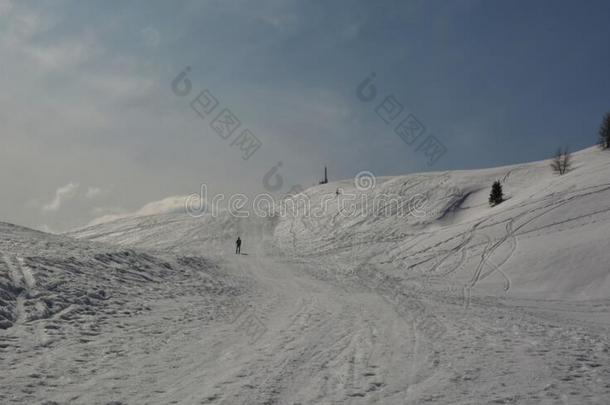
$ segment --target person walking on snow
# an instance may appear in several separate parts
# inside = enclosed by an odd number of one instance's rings
[[[239,236],[238,237],[236,241],[236,254],[240,254],[241,252],[241,240]]]

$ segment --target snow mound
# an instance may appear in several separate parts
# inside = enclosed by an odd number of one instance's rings
[[[51,235],[0,222],[0,328],[5,329],[15,324],[42,319],[50,321],[72,321],[76,325],[78,320],[94,314],[104,314],[129,315],[146,310],[145,306],[133,301],[133,297],[151,296],[160,298],[175,294],[176,288],[180,287],[187,291],[192,280],[206,278],[202,285],[209,287],[207,293],[214,294],[227,286],[221,288],[223,276],[215,262],[201,258],[194,260],[184,256],[156,255],[132,249],[123,249],[98,243],[82,242],[63,236]],[[117,313],[117,308],[129,301],[130,305]],[[47,327],[52,330],[60,324],[51,322]]]

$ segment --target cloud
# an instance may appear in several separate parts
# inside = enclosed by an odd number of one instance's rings
[[[104,191],[101,189],[102,188],[89,186],[85,195],[87,199],[92,199],[96,197],[102,193]]]
[[[94,54],[99,51],[91,40],[72,39],[66,40],[52,46],[38,46],[36,45],[22,46],[22,51],[31,58],[34,63],[40,68],[47,70],[57,70],[62,71],[68,68],[79,65],[91,59]]]
[[[76,192],[79,187],[80,186],[76,183],[71,182],[66,185],[57,189],[55,193],[55,198],[50,202],[42,207],[42,210],[48,212],[53,211],[57,211],[61,208],[62,204],[71,199],[76,195]]]
[[[0,16],[2,16],[9,13],[11,10],[13,6],[13,4],[8,0],[0,0]]]

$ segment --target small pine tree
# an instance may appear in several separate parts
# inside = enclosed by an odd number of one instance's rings
[[[602,149],[610,149],[610,113],[606,113],[603,120],[599,130],[599,134],[600,138],[599,140],[599,144]]]
[[[492,186],[492,189],[489,198],[489,202],[491,206],[494,206],[499,204],[503,202],[504,200],[502,186],[500,182],[499,181],[495,181]]]

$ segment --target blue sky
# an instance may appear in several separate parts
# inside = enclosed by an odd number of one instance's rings
[[[263,192],[262,176],[280,161],[285,193],[293,184],[314,185],[328,164],[331,179],[346,179],[365,169],[382,176],[423,171],[488,167],[546,158],[564,144],[575,150],[592,145],[603,114],[610,109],[610,55],[608,51],[610,3],[606,1],[287,1],[104,1],[14,2],[0,0],[0,120],[3,124],[0,155],[2,162],[0,220],[59,231],[82,225],[99,216],[131,212],[152,201],[196,192],[204,182],[212,193]],[[227,108],[262,142],[262,147],[246,162],[229,140],[221,139],[189,106],[190,100],[206,88]],[[374,112],[376,104],[391,94],[404,106],[404,114],[413,114],[448,150],[433,167],[415,146],[406,145]],[[373,71],[379,98],[372,103],[362,103],[356,96],[356,86]],[[179,98],[171,90],[172,80],[188,65],[193,93]]]

